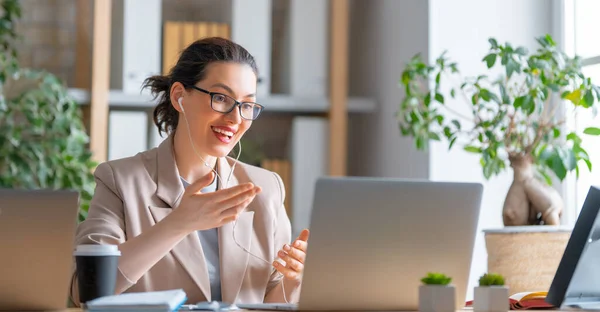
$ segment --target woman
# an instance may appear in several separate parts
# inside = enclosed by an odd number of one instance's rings
[[[241,46],[223,38],[207,38],[195,42],[185,49],[169,75],[149,77],[145,83],[160,100],[154,111],[154,120],[160,133],[165,132],[169,135],[160,146],[132,157],[101,163],[95,171],[97,185],[87,219],[78,226],[76,244],[117,244],[121,252],[115,293],[149,291],[183,288],[191,303],[215,300],[232,303],[297,302],[307,247],[308,231],[304,230],[291,245],[291,225],[283,205],[285,193],[281,178],[276,173],[242,163],[227,157],[264,108],[255,102],[258,72],[254,58]],[[71,295],[73,302],[79,302],[76,275],[72,279]]]

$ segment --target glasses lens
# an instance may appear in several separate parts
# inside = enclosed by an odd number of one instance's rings
[[[213,94],[212,99],[212,108],[217,111],[220,112],[227,112],[231,110],[231,109],[235,104],[235,100],[232,98],[222,94]]]
[[[258,104],[250,103],[242,103],[240,107],[240,112],[243,118],[253,120],[257,118],[260,113],[261,109],[261,108]]]

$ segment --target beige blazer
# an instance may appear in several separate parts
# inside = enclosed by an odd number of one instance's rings
[[[178,206],[184,190],[174,158],[172,136],[168,136],[159,147],[138,154],[132,157],[100,163],[95,172],[96,187],[87,219],[79,225],[76,235],[76,244],[119,244],[140,234],[160,221]],[[229,187],[250,181],[261,187],[262,191],[239,217],[235,232],[237,242],[255,255],[272,262],[284,244],[291,242],[291,225],[283,204],[285,195],[283,184],[279,175],[261,168],[238,162],[229,182]],[[191,303],[207,300],[211,295],[207,265],[197,233],[190,233],[138,281],[128,280],[128,272],[119,269],[117,283],[124,286],[125,292],[140,292],[183,288]],[[233,222],[218,228],[220,259],[222,300],[226,302],[262,302],[267,292],[282,280],[280,275],[268,264],[250,255],[237,245],[233,239]],[[229,175],[233,162],[232,158],[220,158],[218,162],[218,174],[226,180]],[[71,299],[78,304],[77,278],[74,272],[71,285]]]

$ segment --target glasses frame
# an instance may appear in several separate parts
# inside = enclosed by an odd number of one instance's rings
[[[244,119],[253,121],[257,119],[261,114],[264,109],[264,106],[255,102],[242,102],[238,101],[232,97],[222,93],[218,92],[212,92],[196,86],[191,84],[191,88],[204,93],[210,95],[211,103],[211,108],[215,111],[220,113],[227,114],[234,110],[237,106],[240,116]],[[217,110],[213,107],[213,95],[218,95],[223,96],[229,98],[234,101],[234,105],[227,111],[223,111]],[[241,104],[251,104],[260,108],[255,118],[254,119],[250,119],[243,116],[241,110]]]

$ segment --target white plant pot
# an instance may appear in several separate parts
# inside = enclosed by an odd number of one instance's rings
[[[505,312],[510,310],[510,305],[509,301],[508,288],[504,286],[479,286],[474,288],[474,295],[473,310],[477,312]]]
[[[454,285],[421,285],[419,288],[419,312],[455,312],[457,307],[456,304],[456,293]]]

